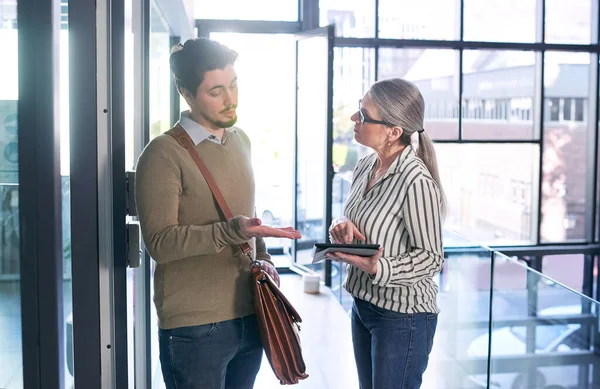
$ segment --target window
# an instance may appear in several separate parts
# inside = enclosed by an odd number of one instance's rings
[[[267,224],[275,226],[289,226],[293,224],[293,206],[292,195],[294,190],[293,175],[289,174],[294,168],[294,121],[288,119],[294,117],[295,103],[295,38],[288,34],[264,34],[212,33],[211,38],[221,42],[239,53],[239,57],[236,63],[236,71],[239,78],[239,92],[238,121],[237,126],[247,133],[252,142],[252,160],[256,184],[256,214]],[[290,247],[290,241],[285,239],[267,238],[266,243],[269,249],[286,252]],[[278,97],[277,109],[269,110],[269,114],[265,115],[265,104],[273,95]],[[273,258],[278,266],[288,266],[289,258],[285,256],[278,256]],[[257,55],[264,61],[255,61]],[[263,65],[269,63],[268,68]]]
[[[150,81],[149,85],[150,93],[149,105],[150,127],[150,140],[170,129],[174,123],[171,123],[170,100],[171,96],[171,81],[172,77],[169,65],[169,58],[171,49],[169,28],[157,5],[153,0],[151,12],[155,19],[152,19],[150,37]]]
[[[494,108],[493,117],[491,118],[498,120],[507,120],[508,116],[508,107],[510,103],[510,100],[506,99],[499,99],[494,101],[495,106]]]
[[[384,79],[398,77],[414,82],[421,92],[425,100],[430,107],[434,105],[437,107],[437,116],[433,116],[433,112],[427,112],[424,127],[433,139],[458,139],[458,89],[459,71],[458,64],[459,56],[458,51],[452,50],[424,49],[400,49],[383,47],[379,49],[378,79]],[[445,66],[438,66],[441,62]]]
[[[546,111],[545,109],[546,120],[549,121],[555,122],[559,121],[560,115],[560,99],[558,98],[548,98],[550,99],[546,99]]]
[[[563,106],[563,120],[565,121],[569,121],[573,119],[571,119],[572,103],[572,99],[568,98],[562,100]]]
[[[527,188],[534,188],[538,175],[539,146],[532,144],[445,144],[436,144],[436,149],[442,182],[447,198],[449,207],[445,225],[448,229],[456,231],[469,238],[481,243],[505,245],[520,244],[529,244],[536,239],[536,221],[531,209],[537,209],[536,202],[537,196],[527,192]]]
[[[515,98],[510,98],[510,121],[527,121],[531,120],[532,114],[532,108],[533,102],[531,97],[519,97]]]
[[[550,43],[581,44],[590,44],[592,31],[591,27],[592,15],[593,11],[592,4],[592,0],[546,0],[545,5],[545,13],[546,17],[545,28],[545,42]]]
[[[574,121],[576,121],[581,122],[586,121],[584,117],[584,107],[585,109],[584,103],[587,99],[579,98],[575,98],[574,101]]]
[[[559,242],[585,238],[584,218],[574,218],[568,215],[580,214],[586,206],[587,181],[586,176],[588,171],[586,160],[588,154],[587,141],[587,125],[584,114],[585,100],[588,94],[588,85],[590,54],[583,53],[547,52],[544,61],[546,107],[544,130],[544,152],[542,169],[543,173],[541,213],[541,237],[544,242]],[[564,95],[577,96],[572,98],[565,98]]]
[[[194,0],[194,14],[196,19],[224,19],[247,20],[286,21],[298,21],[298,2],[295,0],[254,0],[250,1],[244,0],[222,0],[218,1],[204,0]]]
[[[320,25],[323,26],[330,24],[335,24],[336,35],[346,37],[375,37],[375,0],[346,0],[342,2],[334,0],[319,0],[320,12]]]
[[[0,373],[0,387],[23,387],[21,327],[20,270],[19,198],[18,155],[18,72],[18,51],[17,6],[16,1],[5,5],[0,0],[0,49],[3,55],[0,65],[0,122],[0,277],[2,281],[0,293],[0,336],[3,340],[0,344],[0,361],[2,361],[2,373]]]
[[[535,92],[534,88],[535,70],[535,56],[533,52],[526,52],[491,50],[465,50],[463,57],[463,113],[463,117],[469,119],[463,121],[463,139],[516,140],[526,140],[535,138],[535,129],[530,118]],[[509,120],[509,105],[511,110],[511,119],[516,116],[517,120]],[[466,101],[470,102],[467,106]]]
[[[408,39],[451,40],[458,38],[458,17],[460,5],[457,1],[422,0],[418,2],[410,0],[379,0],[379,38]]]
[[[334,125],[333,134],[333,161],[335,173],[332,209],[334,218],[341,216],[344,203],[349,193],[348,189],[352,179],[352,172],[359,159],[370,151],[354,140],[354,124],[349,118],[358,110],[358,100],[361,99],[375,79],[375,50],[368,48],[335,48],[334,57],[334,88],[333,99],[334,103],[333,116]],[[362,66],[356,66],[357,62]]]
[[[464,39],[471,41],[492,41],[515,42],[535,42],[535,30],[536,22],[535,18],[536,0],[464,0]],[[510,27],[507,29],[507,21],[510,21]]]
[[[584,255],[580,254],[564,254],[560,255],[543,256],[542,264],[542,272],[549,277],[577,291],[581,292],[583,289],[585,260]],[[565,271],[565,268],[568,264],[569,271]],[[552,293],[549,291],[545,293]]]
[[[414,81],[425,98],[425,128],[435,141],[439,159],[444,158],[444,179],[450,195],[450,220],[460,230],[491,243],[502,241],[534,243],[579,240],[587,237],[585,229],[589,212],[589,175],[591,145],[587,120],[597,108],[590,104],[590,47],[561,47],[560,52],[548,48],[542,52],[528,43],[542,43],[536,32],[545,22],[545,43],[593,44],[592,33],[596,29],[591,0],[545,0],[545,21],[539,17],[541,0],[463,0],[463,22],[456,12],[461,2],[445,1],[415,5],[404,0],[379,0],[377,10],[374,0],[362,2],[355,0],[346,3],[333,0],[320,0],[322,21],[336,21],[338,36],[375,39],[344,40],[344,50],[374,50],[378,80],[399,77]],[[452,40],[454,49],[439,49],[427,40]],[[363,65],[365,73],[372,75],[372,62],[354,60]],[[515,43],[515,49],[498,49],[496,42]],[[497,172],[489,159],[500,165],[511,165],[505,172]],[[463,161],[473,166],[467,170],[452,160]],[[344,116],[336,116],[335,125],[341,128]],[[352,67],[344,66],[335,77],[350,71]],[[394,39],[411,40],[409,44],[389,41]]]

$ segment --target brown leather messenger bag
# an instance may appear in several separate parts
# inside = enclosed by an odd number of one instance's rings
[[[246,242],[240,244],[241,251],[251,259],[249,269],[254,280],[254,303],[262,344],[273,371],[282,385],[298,384],[299,380],[309,377],[305,372],[306,368],[303,358],[298,332],[300,329],[301,317],[281,291],[274,281],[264,269],[261,263],[253,259],[251,246]],[[202,173],[210,188],[215,199],[225,218],[230,219],[234,217],[217,185],[212,176],[196,151],[189,135],[182,127],[178,126],[167,133],[178,141],[187,150]]]

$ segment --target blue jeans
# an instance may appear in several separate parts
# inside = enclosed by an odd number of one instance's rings
[[[259,332],[255,314],[246,317],[210,324],[178,328],[167,330],[159,329],[160,360],[163,376],[167,389],[252,389],[261,363],[263,351],[259,336]]]
[[[422,376],[426,369],[432,346],[437,323],[437,314],[429,313],[404,314],[381,308],[363,300],[355,298],[352,310],[352,334],[355,358],[361,389],[419,389],[422,382]]]

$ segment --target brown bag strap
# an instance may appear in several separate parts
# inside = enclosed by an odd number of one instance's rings
[[[173,137],[180,145],[186,149],[194,161],[204,177],[219,207],[227,219],[231,219],[234,217],[215,181],[213,177],[195,149],[192,139],[187,132],[179,125],[166,133]],[[252,259],[252,250],[250,245],[246,242],[239,245],[243,253]]]

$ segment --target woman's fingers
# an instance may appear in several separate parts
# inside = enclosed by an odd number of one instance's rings
[[[344,223],[346,224],[344,230],[344,242],[347,243],[351,243],[353,239],[353,235],[354,227],[351,223]]]
[[[358,239],[359,240],[366,240],[366,237],[354,226],[353,225],[354,230],[354,234]]]

